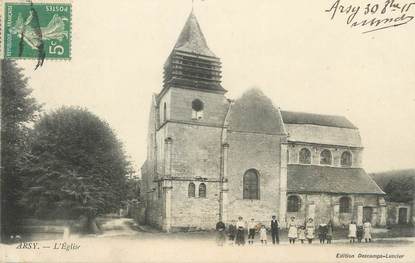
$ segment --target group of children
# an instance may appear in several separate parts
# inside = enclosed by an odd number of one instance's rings
[[[267,230],[265,225],[257,224],[253,218],[248,223],[244,221],[242,217],[238,217],[238,221],[232,220],[230,226],[229,224],[228,233],[229,240],[232,244],[241,245],[245,245],[245,230],[247,227],[248,237],[248,244],[253,244],[256,233],[259,233],[261,243],[265,245],[267,244]],[[271,223],[271,232],[273,243],[279,242],[278,233],[278,223],[273,215]]]
[[[309,218],[305,224],[298,226],[295,220],[294,215],[290,220],[288,224],[288,238],[290,244],[294,244],[297,239],[302,243],[307,240],[310,245],[315,237],[315,226],[312,218]],[[330,244],[333,236],[333,226],[330,220],[327,224],[322,223],[317,227],[318,236],[320,243],[324,244],[326,242]]]
[[[350,240],[350,243],[355,243],[356,238],[358,242],[361,243],[363,239],[364,239],[366,243],[372,241],[372,235],[371,237],[372,229],[371,222],[367,221],[362,225],[357,225],[355,221],[352,221],[349,225],[349,231],[348,236]]]
[[[290,219],[287,225],[289,244],[295,244],[296,240],[298,240],[303,244],[306,240],[310,245],[315,237],[315,231],[321,244],[325,243],[330,244],[333,237],[333,226],[331,221],[319,224],[316,228],[312,218],[309,218],[303,225],[298,225],[294,216],[290,218]],[[229,226],[227,233],[231,244],[241,245],[245,245],[245,230],[247,230],[248,236],[248,244],[253,244],[256,233],[259,233],[259,239],[263,245],[267,245],[267,229],[265,225],[258,223],[252,218],[248,223],[244,221],[242,217],[238,217],[238,221],[233,220]],[[371,222],[367,221],[362,225],[357,226],[353,220],[349,226],[348,238],[350,238],[350,243],[354,243],[356,239],[360,243],[363,239],[367,242],[371,242],[372,238],[371,234],[372,230]],[[279,229],[278,222],[273,215],[270,229],[273,243],[279,243]],[[221,221],[217,226],[222,246],[225,240],[225,226]]]

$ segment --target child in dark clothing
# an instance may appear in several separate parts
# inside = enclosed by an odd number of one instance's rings
[[[327,226],[327,233],[326,238],[327,240],[327,244],[331,244],[331,243],[333,236],[333,226],[331,222],[330,220]]]
[[[231,245],[233,245],[235,240],[236,232],[235,220],[232,220],[231,223],[228,228],[228,234],[229,240]]]
[[[364,230],[362,225],[359,225],[357,228],[356,234],[358,242],[361,243],[363,236]]]
[[[319,239],[321,244],[324,244],[326,239],[327,232],[328,228],[327,230],[327,224],[320,224],[318,228],[318,233]]]

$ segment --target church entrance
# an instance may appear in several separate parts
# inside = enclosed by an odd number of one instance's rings
[[[372,218],[372,207],[363,207],[363,222],[367,222],[367,221],[371,222]]]

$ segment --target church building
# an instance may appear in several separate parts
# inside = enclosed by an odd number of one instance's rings
[[[148,130],[147,158],[141,169],[143,185],[141,193],[145,208],[146,223],[168,231],[206,229],[213,229],[219,220],[227,223],[241,216],[246,220],[253,218],[258,222],[268,223],[272,215],[276,215],[282,225],[294,215],[299,224],[312,217],[316,225],[331,220],[335,226],[347,225],[353,220],[359,224],[369,219],[373,225],[386,225],[386,206],[383,192],[362,167],[363,147],[358,129],[346,117],[286,111],[274,106],[273,102],[258,89],[250,89],[234,101],[225,96],[227,91],[221,84],[221,61],[209,48],[193,11],[189,16],[175,45],[164,65],[164,81],[160,92],[152,97]]]

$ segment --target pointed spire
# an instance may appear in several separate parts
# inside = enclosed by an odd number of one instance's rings
[[[214,92],[225,93],[226,91],[221,85],[221,63],[219,58],[209,49],[204,36],[201,30],[198,22],[192,10],[172,51],[164,65],[164,79],[163,90],[172,87],[177,87],[195,89]]]
[[[177,50],[206,56],[213,57],[217,57],[209,48],[206,41],[196,17],[193,11],[193,6],[192,10],[187,20],[175,45],[174,49]]]

